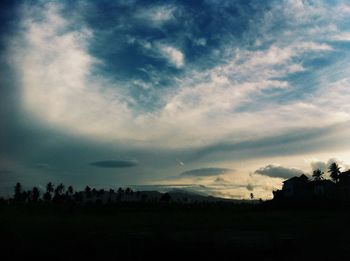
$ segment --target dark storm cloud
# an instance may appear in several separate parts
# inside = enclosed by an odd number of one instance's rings
[[[233,171],[232,169],[222,168],[198,168],[200,169],[195,169],[183,172],[182,174],[181,172],[181,176],[200,176],[198,177],[205,176],[214,176],[224,174],[228,172],[232,172]]]
[[[138,162],[134,160],[106,160],[104,161],[98,161],[90,163],[91,166],[99,167],[104,168],[126,168],[133,167],[138,165]]]
[[[265,176],[282,178],[285,179],[291,178],[292,177],[301,175],[303,173],[301,170],[294,168],[289,168],[281,166],[275,165],[270,164],[255,171],[256,174],[265,175]]]

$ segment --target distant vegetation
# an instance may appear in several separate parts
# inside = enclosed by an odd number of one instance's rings
[[[153,201],[168,202],[172,199],[168,193],[146,192],[134,192],[130,187],[124,188],[121,187],[116,191],[112,189],[107,190],[103,189],[97,189],[86,186],[83,191],[77,191],[71,186],[65,187],[65,185],[61,183],[56,186],[50,182],[46,186],[46,190],[42,192],[36,187],[34,187],[30,190],[24,190],[21,183],[17,183],[14,188],[14,194],[13,198],[9,199],[9,202],[18,203],[49,203],[60,204],[65,203],[88,204],[103,204],[120,202],[125,201]]]
[[[38,187],[34,187],[30,190],[25,190],[19,182],[14,187],[14,193],[12,198],[6,199],[1,199],[1,202],[11,204],[64,205],[77,205],[81,206],[100,205],[109,205],[133,203],[146,204],[157,204],[161,205],[168,204],[192,204],[233,203],[242,202],[240,201],[214,197],[210,196],[206,196],[180,190],[175,190],[164,193],[156,191],[133,191],[130,187],[124,188],[120,187],[116,190],[112,189],[107,190],[103,189],[97,189],[86,186],[84,190],[80,191],[75,190],[71,185],[67,187],[63,184],[54,185],[52,182],[47,183],[45,191],[40,191]],[[250,202],[256,202],[254,196],[251,192],[251,198]]]

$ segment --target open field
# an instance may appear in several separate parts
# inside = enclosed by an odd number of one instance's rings
[[[142,206],[132,207],[128,206],[75,209],[27,206],[2,206],[0,212],[1,254],[8,259],[36,257],[53,260],[72,260],[78,258],[93,258],[100,259],[108,257],[128,257],[133,260],[144,260],[145,256],[166,259],[173,258],[192,257],[198,259],[211,257],[226,260],[257,258],[261,260],[300,260],[318,258],[318,260],[327,260],[350,255],[350,210],[282,210],[248,206],[203,207],[167,206],[162,207]]]

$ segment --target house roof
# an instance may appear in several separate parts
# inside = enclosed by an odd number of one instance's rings
[[[349,170],[342,172],[341,175],[343,175],[350,176],[350,168]]]
[[[342,172],[339,177],[339,183],[344,183],[344,182],[348,184],[350,179],[350,170],[348,170],[343,172]]]
[[[309,180],[309,178],[304,174],[303,174],[298,177],[296,176],[284,181],[283,182],[283,183],[290,182],[301,182],[299,181],[304,182]]]

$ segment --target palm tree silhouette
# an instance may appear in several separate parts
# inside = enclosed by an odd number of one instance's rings
[[[52,197],[51,193],[54,191],[54,185],[50,182],[48,183],[47,183],[46,187],[46,191],[43,196],[44,200],[48,202],[51,201]]]
[[[21,183],[17,182],[14,189],[14,200],[17,201],[21,201],[23,197],[22,196],[22,187]]]
[[[312,176],[315,181],[319,181],[319,180],[323,179],[323,175],[324,173],[319,169],[315,169],[313,172]]]
[[[132,194],[133,192],[131,188],[129,187],[127,187],[125,191],[126,194]]]
[[[86,197],[89,198],[91,197],[91,188],[88,186],[86,186],[84,192],[85,190]]]
[[[56,190],[60,196],[61,195],[65,192],[64,191],[65,187],[64,186],[61,182],[56,188]]]
[[[50,193],[51,194],[54,190],[54,186],[50,181],[46,186],[46,192]]]
[[[54,191],[54,195],[53,199],[55,202],[59,202],[63,200],[64,198],[63,194],[64,192],[64,186],[62,183],[58,185]]]
[[[67,190],[67,194],[70,195],[70,196],[74,194],[74,190],[72,186],[69,186]]]
[[[32,191],[31,192],[31,198],[33,202],[37,202],[40,196],[40,192],[38,188],[37,187],[33,187]]]
[[[338,183],[340,176],[340,172],[341,174],[340,168],[336,162],[334,162],[329,166],[328,171],[330,174],[331,179],[336,183]]]

